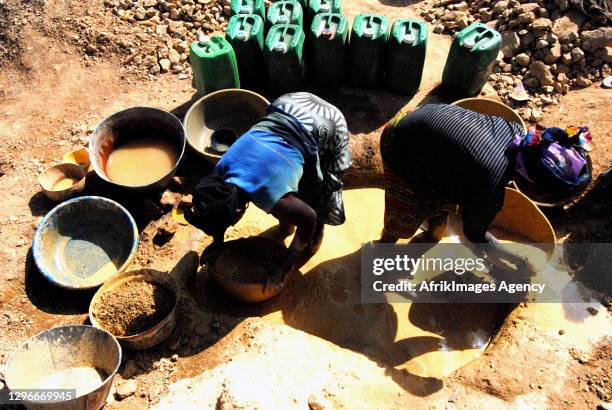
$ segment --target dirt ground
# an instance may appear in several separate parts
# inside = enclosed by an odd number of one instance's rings
[[[327,402],[330,408],[595,408],[600,403],[612,401],[611,326],[607,309],[599,304],[596,319],[601,326],[567,329],[543,322],[549,312],[522,305],[513,311],[483,356],[445,378],[419,377],[387,365],[368,350],[298,326],[269,323],[265,307],[232,303],[196,273],[198,255],[210,240],[202,233],[189,227],[177,227],[168,211],[198,177],[210,171],[210,166],[189,156],[161,201],[134,201],[125,203],[135,216],[141,232],[140,247],[131,268],[148,267],[173,272],[186,296],[180,301],[181,324],[166,343],[143,353],[126,352],[117,387],[126,379],[136,379],[137,393],[122,400],[109,400],[108,408],[145,408],[151,404],[170,407],[194,384],[230,405],[240,402],[240,397],[228,397],[224,391],[237,392],[222,383],[241,372],[230,364],[235,360],[247,366],[265,366],[295,358],[291,350],[297,345],[305,347],[300,358],[291,366],[283,365],[265,381],[291,390],[291,381],[305,389],[291,397],[274,391],[268,408],[283,408],[290,397],[295,408],[315,407],[316,401]],[[65,152],[87,144],[88,135],[100,120],[119,109],[138,105],[162,108],[182,116],[195,94],[188,79],[168,74],[149,79],[126,73],[121,55],[110,52],[102,58],[86,58],[69,34],[76,30],[76,16],[91,15],[101,26],[112,24],[100,0],[85,2],[51,0],[21,2],[17,14],[0,13],[0,39],[5,47],[0,50],[0,180],[4,196],[0,206],[0,266],[0,364],[21,341],[49,327],[71,323],[84,323],[92,292],[71,292],[52,286],[37,271],[30,251],[35,225],[55,205],[40,192],[36,178],[44,168],[59,161]],[[542,119],[544,124],[586,124],[592,129],[596,147],[592,154],[594,181],[589,191],[569,209],[547,212],[560,240],[579,242],[612,242],[612,217],[611,175],[599,176],[612,166],[612,140],[610,136],[612,93],[596,85],[570,93]],[[412,99],[382,92],[344,88],[336,93],[321,90],[320,95],[341,107],[348,120],[356,165],[346,177],[347,187],[374,186],[381,180],[376,142],[382,126],[398,112],[427,102],[450,101],[437,87],[451,38],[431,33],[423,85]],[[418,10],[428,2],[380,2],[373,0],[346,0],[345,10],[350,17],[365,9],[395,17],[418,17]],[[258,233],[254,227],[229,234],[236,236]],[[193,377],[172,388],[172,395],[166,396],[170,383]],[[587,308],[579,304],[580,316]]]

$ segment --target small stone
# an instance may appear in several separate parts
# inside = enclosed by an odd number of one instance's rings
[[[138,386],[135,380],[131,379],[124,382],[118,385],[115,393],[115,397],[119,400],[122,400],[136,393]]]
[[[174,20],[178,20],[180,17],[180,12],[178,9],[174,8],[170,10],[169,15],[170,19]]]
[[[173,354],[171,357],[171,361],[173,362],[177,362],[178,358],[178,354]]]
[[[552,23],[550,19],[546,18],[538,18],[538,19],[534,21],[531,27],[535,30],[537,31],[541,31],[548,30],[552,27]]]
[[[585,51],[589,52],[593,52],[598,49],[608,46],[612,45],[612,27],[603,27],[598,29],[589,31],[584,31],[580,33],[580,38],[582,41],[582,47]]]
[[[171,63],[171,61],[170,60],[166,58],[163,58],[159,60],[159,64],[161,72],[166,72],[170,69]]]
[[[527,78],[523,81],[524,86],[530,88],[538,88],[540,85],[539,81],[535,78],[531,77]]]
[[[517,21],[522,24],[528,24],[533,23],[536,19],[536,15],[532,12],[526,12],[528,13],[524,13],[520,14],[517,18]]]
[[[312,393],[308,398],[308,406],[310,410],[330,410],[334,408],[329,401],[324,397],[320,394]]]
[[[528,32],[522,36],[521,37],[521,44],[524,46],[528,46],[534,42],[535,41],[535,37],[533,33],[532,32]]]
[[[528,66],[530,62],[530,56],[524,53],[520,53],[522,54],[518,54],[515,58],[515,61],[519,66],[524,67]]]
[[[530,121],[537,122],[541,120],[542,118],[542,112],[538,109],[533,108],[531,111]]]
[[[587,87],[591,85],[592,85],[592,81],[582,74],[580,74],[576,77],[576,81],[575,84],[579,87]],[[594,309],[596,313],[598,311],[594,308],[590,307],[586,309],[592,314],[593,314],[591,310],[592,309]]]
[[[561,57],[563,64],[568,66],[571,65],[572,65],[573,61],[572,57],[570,53],[563,53]]]
[[[169,53],[168,58],[171,63],[176,63],[180,62],[180,53],[176,50],[172,48],[173,49],[169,49]]]
[[[559,37],[559,40],[563,42],[567,42],[574,34],[579,32],[580,28],[584,22],[584,18],[583,14],[575,10],[572,10],[563,16],[555,21],[552,28],[552,32]]]
[[[94,55],[98,51],[97,47],[93,44],[88,44],[86,47],[85,52],[89,55]]]
[[[563,335],[565,334],[565,330],[564,329],[560,329],[558,332],[559,335]]]
[[[549,45],[547,41],[542,39],[540,39],[536,41],[535,46],[536,49],[542,49],[548,47],[548,45]]]
[[[159,35],[163,35],[167,34],[168,30],[168,25],[158,24],[155,29],[155,33]]]
[[[546,66],[542,61],[536,61],[530,65],[529,70],[532,76],[538,79],[541,85],[552,85],[554,82],[554,78],[548,66]]]
[[[576,47],[571,50],[570,54],[573,62],[577,62],[583,59],[585,55],[585,53],[578,47]]]
[[[561,51],[561,47],[560,43],[557,42],[548,50],[547,51],[543,58],[544,63],[549,64],[550,64],[554,63],[560,59],[562,54]]]
[[[495,14],[500,14],[505,11],[508,7],[508,1],[502,0],[494,4],[493,8],[492,9]]]
[[[599,312],[597,308],[590,306],[588,308],[587,306],[587,311],[592,315],[594,316],[598,314]]]
[[[433,32],[437,34],[442,34],[444,31],[444,25],[440,24],[438,24],[433,27]]]
[[[502,32],[502,41],[501,50],[505,58],[512,58],[520,46],[520,39],[517,33],[513,31]]]

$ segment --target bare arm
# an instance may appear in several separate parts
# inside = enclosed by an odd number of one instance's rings
[[[281,223],[298,227],[291,243],[287,254],[281,266],[278,275],[283,276],[295,267],[296,257],[313,245],[317,220],[317,214],[310,206],[293,194],[288,194],[277,202],[271,212]]]

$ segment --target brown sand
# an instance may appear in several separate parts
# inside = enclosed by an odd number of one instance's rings
[[[164,319],[171,311],[175,301],[173,295],[161,286],[143,281],[125,282],[118,287],[103,294],[94,306],[93,313],[96,320],[107,330],[116,336],[128,336],[140,333],[152,327]]]

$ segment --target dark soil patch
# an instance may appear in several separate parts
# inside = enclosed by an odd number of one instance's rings
[[[163,287],[152,283],[141,281],[126,282],[115,289],[104,293],[94,307],[94,317],[105,329],[117,336],[128,336],[143,332],[163,320],[171,311],[175,302],[173,295]]]

